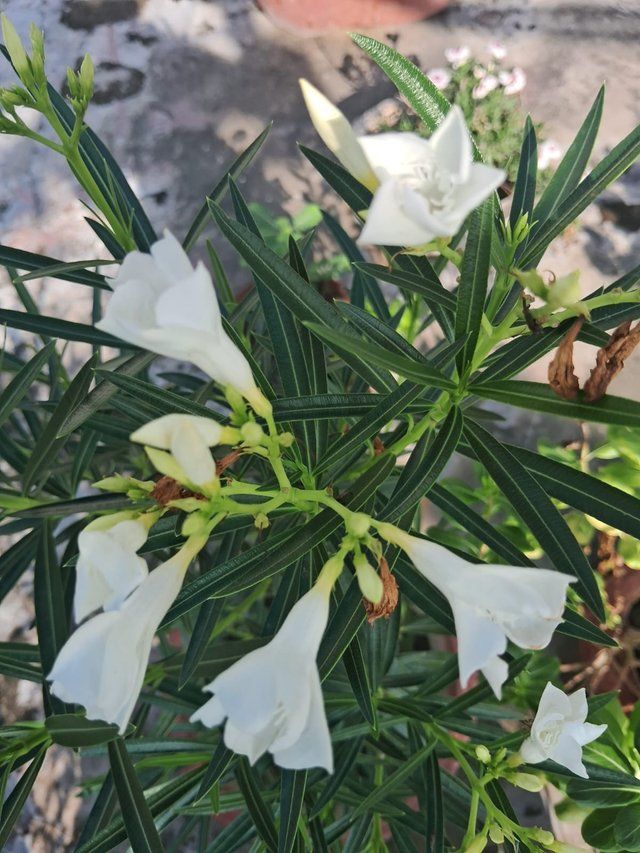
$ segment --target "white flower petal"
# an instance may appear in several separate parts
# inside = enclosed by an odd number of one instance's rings
[[[209,273],[201,263],[194,269],[177,240],[166,231],[165,238],[152,246],[150,256],[137,252],[125,257],[115,280],[117,285],[106,307],[103,318],[96,324],[98,328],[126,341],[168,357],[192,362],[216,381],[235,388],[263,415],[270,407],[257,388],[248,361],[222,328],[219,306]]]
[[[226,747],[238,754],[246,755],[252,765],[266,752],[277,730],[273,722],[269,721],[265,727],[257,732],[247,732],[239,728],[229,719],[225,726],[223,739]]]
[[[451,604],[455,621],[460,675],[460,681],[463,687],[467,686],[469,679],[473,673],[492,663],[496,657],[506,652],[507,641],[504,633],[499,626],[482,615],[475,609],[454,600]]]
[[[583,778],[588,778],[588,774],[582,761],[582,748],[569,734],[562,733],[550,754],[550,758],[557,763],[567,768],[577,775]]]
[[[472,163],[468,179],[457,191],[455,208],[462,220],[485,200],[502,184],[506,177],[506,173],[502,170],[479,163]]]
[[[482,673],[492,689],[497,698],[500,699],[502,695],[502,686],[507,679],[509,668],[506,661],[499,657],[495,657],[481,668]]]
[[[463,183],[468,180],[473,159],[472,152],[472,144],[462,111],[459,106],[452,106],[444,120],[434,132],[429,141],[436,160],[440,166],[448,171],[458,181]]]
[[[588,705],[585,688],[581,688],[568,696],[569,703],[571,711],[571,719],[578,722],[584,722],[588,715]]]
[[[278,766],[288,769],[304,769],[314,767],[322,767],[329,773],[333,773],[333,757],[330,734],[326,718],[322,693],[319,677],[315,670],[311,683],[311,701],[307,720],[298,740],[285,749],[273,750],[274,761]]]
[[[193,267],[181,244],[169,230],[165,229],[163,233],[163,238],[152,245],[150,253],[158,268],[164,271],[167,277],[174,280],[186,279],[193,274]]]
[[[405,176],[413,167],[422,165],[432,159],[431,148],[429,141],[412,132],[389,132],[372,135],[359,136],[359,142],[370,164],[379,180],[383,182],[398,176]]]
[[[207,727],[214,727],[222,723],[226,717],[226,713],[222,705],[216,696],[213,696],[190,717],[190,722],[200,722]]]
[[[571,728],[571,735],[580,746],[584,746],[594,741],[598,738],[607,730],[607,724],[600,724],[600,725],[583,722],[582,724]]]
[[[175,439],[181,435],[183,430],[189,427],[196,431],[199,439],[209,447],[215,446],[219,443],[222,431],[221,425],[211,418],[192,415],[174,413],[157,418],[147,423],[131,434],[130,439],[135,442],[166,450],[170,450]]]
[[[403,188],[401,183],[395,180],[390,180],[383,183],[376,192],[367,214],[365,225],[358,239],[358,244],[363,245],[418,246],[430,241],[435,235],[431,232],[411,219],[405,212],[402,205],[402,196]]]
[[[536,764],[547,760],[547,754],[533,738],[529,737],[523,743],[520,748],[520,754],[526,763],[531,764]]]
[[[149,574],[118,610],[99,614],[81,625],[63,646],[47,679],[52,682],[51,692],[65,701],[84,705],[89,719],[99,719],[119,725],[120,733],[124,732],[142,686],[154,634],[177,594],[192,554],[186,547]]]
[[[208,446],[202,439],[197,429],[188,422],[183,425],[181,432],[174,432],[171,447],[171,451],[174,457],[191,482],[197,485],[205,485],[213,481],[216,476],[216,466]]]
[[[276,714],[278,702],[277,685],[274,670],[276,661],[272,652],[272,642],[263,647],[255,650],[241,658],[225,671],[216,677],[206,689],[215,695],[229,717],[238,728],[255,734],[263,729]]]
[[[542,718],[551,715],[556,715],[560,718],[564,719],[568,719],[571,715],[572,710],[569,698],[565,693],[550,682],[546,686],[541,696],[538,709],[538,713]]]

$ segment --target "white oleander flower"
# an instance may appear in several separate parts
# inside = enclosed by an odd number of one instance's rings
[[[294,605],[279,631],[268,644],[244,656],[212,681],[205,689],[214,695],[190,718],[210,727],[221,724],[225,719],[224,742],[229,749],[247,756],[252,764],[267,751],[271,753],[276,764],[289,770],[321,767],[333,773],[333,755],[318,671],[315,659],[328,619],[331,584],[321,577],[313,588]]]
[[[526,87],[527,79],[525,71],[519,67],[514,67],[510,72],[504,71],[499,74],[499,82],[504,88],[505,94],[510,95],[514,95],[519,93]]]
[[[304,78],[299,81],[306,106],[315,129],[325,144],[349,173],[369,189],[375,189],[378,181],[369,164],[357,136],[348,120],[340,110],[317,89]]]
[[[124,733],[142,687],[153,639],[159,625],[180,590],[185,573],[191,560],[204,544],[205,539],[193,537],[170,559],[151,572],[117,610],[101,613],[83,623],[72,635],[62,648],[47,679],[51,682],[51,692],[65,702],[76,703],[85,707],[88,719],[97,719],[118,725],[120,733]]]
[[[472,89],[472,97],[476,100],[481,100],[486,97],[500,85],[497,77],[491,74],[487,74],[482,77],[477,85]]]
[[[450,84],[452,74],[446,68],[435,68],[428,71],[427,75],[430,81],[440,90],[444,90]]]
[[[263,415],[272,408],[257,387],[248,361],[223,329],[219,305],[210,275],[202,262],[193,267],[181,245],[169,231],[165,231],[163,238],[152,245],[149,255],[135,250],[126,255],[116,276],[110,282],[114,291],[107,305],[103,318],[95,326],[133,344],[165,356],[193,363],[221,385],[231,387],[247,399],[256,411]]]
[[[563,153],[562,147],[555,140],[549,140],[542,142],[538,150],[538,161],[537,163],[538,169],[543,170],[548,168],[562,157]]]
[[[445,58],[452,66],[455,69],[459,68],[469,60],[471,56],[471,52],[469,47],[463,45],[455,48],[449,48],[444,51]]]
[[[523,649],[541,649],[548,645],[555,630],[562,621],[568,585],[576,579],[552,570],[488,564],[472,564],[437,544],[408,534],[390,525],[379,525],[379,531],[384,537],[403,548],[419,571],[447,597],[455,620],[461,686],[466,686],[472,674],[480,669],[499,699],[508,671],[508,665],[500,656],[506,651],[508,639]]]
[[[96,519],[84,528],[78,538],[79,553],[76,566],[76,581],[74,595],[74,616],[78,623],[95,610],[102,608],[106,611],[117,609],[127,597],[148,575],[147,563],[136,553],[147,540],[149,524],[153,517],[133,519],[117,514]]]
[[[473,161],[472,144],[460,107],[455,106],[428,140],[413,133],[392,132],[359,138],[360,142],[380,183],[366,217],[366,222],[358,242],[362,244],[383,245],[419,246],[437,237],[449,237],[458,230],[469,213],[486,199],[505,180],[503,171]]]
[[[130,435],[131,441],[164,450],[170,451],[189,481],[198,486],[207,486],[217,480],[215,462],[209,449],[220,444],[232,443],[240,438],[240,432],[233,428],[224,427],[215,420],[199,416],[175,413],[163,416],[147,423]]]
[[[545,688],[532,726],[530,735],[521,746],[520,753],[525,762],[529,764],[536,764],[549,759],[567,768],[582,778],[589,778],[582,760],[582,747],[598,738],[606,730],[607,726],[587,723],[588,707],[585,689],[581,689],[569,696],[549,682]]]

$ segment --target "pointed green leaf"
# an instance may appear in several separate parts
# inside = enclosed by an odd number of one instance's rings
[[[163,847],[151,813],[135,770],[123,741],[120,737],[108,744],[109,760],[115,787],[120,805],[122,817],[131,846],[136,853],[163,853]]]

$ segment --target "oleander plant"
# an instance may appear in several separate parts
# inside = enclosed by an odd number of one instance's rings
[[[212,184],[192,222],[157,233],[111,154],[85,121],[94,73],[88,56],[68,77],[65,97],[46,80],[43,35],[34,27],[28,49],[3,17],[4,53],[18,80],[0,92],[0,130],[65,157],[89,210],[86,221],[105,248],[98,259],[67,262],[0,245],[0,260],[25,310],[0,309],[0,321],[31,341],[15,352],[5,342],[0,365],[0,531],[6,544],[0,557],[0,598],[31,577],[37,641],[0,643],[0,674],[42,686],[42,719],[6,721],[0,729],[0,843],[7,843],[51,750],[67,749],[93,758],[81,792],[90,802],[74,850],[95,853],[128,844],[134,851],[396,851],[574,850],[547,827],[521,823],[511,795],[553,786],[563,793],[563,811],[580,817],[584,842],[603,851],[640,851],[640,766],[633,709],[622,708],[615,693],[595,695],[564,689],[557,652],[562,637],[596,648],[614,648],[601,584],[570,524],[571,513],[583,514],[633,540],[640,538],[640,501],[636,493],[574,464],[505,440],[495,403],[561,418],[638,430],[640,403],[606,393],[640,336],[632,323],[640,314],[640,268],[584,297],[576,270],[537,271],[547,248],[640,154],[639,127],[588,170],[603,106],[601,90],[543,193],[537,192],[536,128],[527,120],[509,209],[498,200],[504,169],[483,163],[462,114],[421,71],[387,45],[358,35],[353,41],[386,73],[431,135],[392,132],[358,137],[338,109],[307,81],[301,83],[311,120],[332,156],[303,148],[302,153],[352,213],[349,230],[327,214],[287,242],[268,240],[236,184],[267,138],[268,128]],[[455,457],[473,460],[524,533],[520,538],[449,484],[444,469]],[[41,313],[29,294],[29,281],[48,276],[94,292],[91,313],[84,324]],[[333,300],[310,279],[317,229],[328,227],[353,275],[345,297]],[[229,280],[218,251],[226,241],[252,273],[253,287]],[[593,346],[594,370],[582,389],[573,371],[573,341]],[[420,516],[426,502],[455,525],[455,536],[427,535]],[[521,371],[554,350],[547,383],[518,380]],[[64,349],[68,340],[88,344],[89,360],[71,372]],[[454,291],[440,284],[446,266],[456,272]]]

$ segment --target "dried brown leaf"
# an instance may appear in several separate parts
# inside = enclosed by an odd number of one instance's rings
[[[631,321],[626,321],[615,330],[606,345],[599,349],[596,358],[596,364],[584,386],[584,398],[586,402],[596,402],[604,396],[611,381],[622,369],[626,360],[640,342],[640,323],[636,324],[635,328],[631,329]]]
[[[379,564],[379,571],[383,586],[383,593],[381,601],[375,605],[365,599],[364,602],[367,619],[370,624],[382,617],[388,619],[397,607],[398,601],[398,588],[396,580],[390,571],[388,564],[385,558],[381,557]]]
[[[561,398],[571,400],[576,399],[579,389],[579,382],[575,372],[573,360],[573,350],[574,344],[584,322],[584,318],[582,317],[576,320],[566,334],[559,346],[553,359],[548,368],[548,379],[551,389]]]

